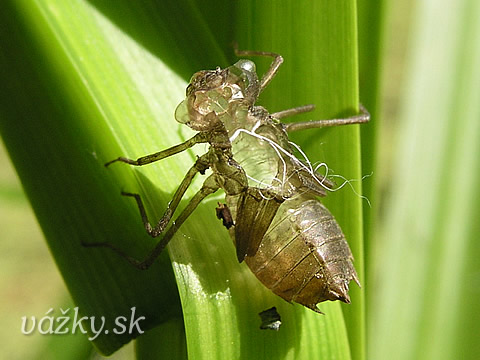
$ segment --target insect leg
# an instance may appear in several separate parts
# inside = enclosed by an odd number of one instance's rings
[[[210,175],[205,181],[202,187],[193,197],[178,217],[173,222],[163,237],[148,256],[136,266],[142,269],[146,269],[151,266],[151,265],[160,254],[171,239],[184,222],[192,213],[198,205],[198,204],[202,202],[205,197],[217,191],[219,187],[215,180],[214,175]]]
[[[262,77],[260,82],[259,93],[260,93],[265,89],[276,74],[279,68],[283,62],[283,57],[277,53],[269,52],[258,51],[244,50],[238,50],[236,46],[234,48],[236,56],[264,56],[273,57],[274,59],[266,73]]]
[[[118,161],[126,163],[132,165],[136,166],[140,166],[152,163],[163,159],[181,152],[195,145],[195,144],[208,142],[207,138],[205,133],[201,132],[184,142],[180,144],[159,152],[138,158],[137,160],[129,159],[124,157],[120,157],[104,164],[107,168],[111,164]]]
[[[319,120],[315,120],[304,122],[284,124],[286,130],[290,132],[307,129],[318,128],[343,125],[356,124],[367,123],[370,119],[370,115],[366,108],[360,105],[360,113],[346,118],[337,119]],[[302,107],[283,111],[279,114],[290,112],[293,115],[300,112],[295,112],[296,109],[301,109]],[[285,117],[285,115],[281,117]]]
[[[312,111],[315,109],[315,105],[311,104],[310,105],[306,105],[293,108],[274,113],[270,114],[270,116],[274,118],[279,120],[283,118],[292,116],[303,113]]]
[[[177,189],[164,214],[154,228],[149,221],[142,201],[140,195],[131,193],[122,192],[122,195],[127,196],[134,197],[137,203],[144,225],[145,229],[150,236],[155,237],[159,236],[164,230],[170,221],[183,196],[190,185],[193,179],[199,171],[203,175],[209,166],[204,156],[201,156],[189,170],[182,181],[180,185]]]
[[[205,181],[202,187],[194,196],[176,219],[172,223],[162,238],[157,244],[146,258],[142,262],[134,258],[112,244],[107,242],[101,243],[88,243],[83,245],[89,247],[106,247],[112,249],[131,264],[136,267],[143,270],[149,268],[164,249],[176,232],[204,198],[218,190],[219,186],[215,180],[214,175],[210,175]],[[177,206],[180,198],[176,199],[181,192],[182,187],[186,185],[185,189],[181,195],[183,194],[193,178],[187,179],[188,174],[174,196],[165,214],[155,228],[150,232],[147,227],[151,226],[148,221],[143,203],[139,195],[137,194],[124,193],[124,195],[134,197],[137,202],[145,227],[150,235],[154,236],[153,233],[159,226],[163,227],[162,232],[171,219],[174,210],[171,205]],[[161,235],[158,232],[155,236]]]

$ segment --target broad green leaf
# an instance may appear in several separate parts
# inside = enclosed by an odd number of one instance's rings
[[[84,248],[80,243],[108,241],[140,259],[156,242],[145,235],[134,200],[119,196],[121,190],[141,193],[151,222],[159,219],[174,190],[204,146],[142,169],[116,163],[106,170],[102,164],[120,155],[134,158],[173,146],[194,134],[173,121],[174,106],[182,99],[188,77],[196,70],[227,66],[233,60],[230,40],[236,40],[241,48],[281,52],[286,62],[260,101],[273,111],[309,103],[317,104],[317,111],[302,118],[327,118],[350,115],[358,111],[358,96],[355,3],[351,1],[338,4],[322,1],[315,4],[286,3],[283,8],[242,2],[234,9],[228,4],[184,2],[172,5],[149,1],[139,4],[126,1],[108,2],[104,1],[14,0],[5,2],[2,20],[9,31],[0,34],[5,51],[1,55],[3,85],[0,131],[44,232],[52,253],[72,296],[84,316],[106,317],[111,330],[116,316],[129,316],[135,306],[137,316],[146,316],[142,330],[164,323],[155,333],[162,337],[162,330],[179,341],[170,354],[174,359],[184,355],[182,315],[189,357],[197,359],[230,358],[349,358],[364,359],[364,308],[362,291],[351,284],[352,305],[344,307],[337,303],[320,304],[324,317],[298,305],[289,305],[261,285],[244,264],[237,264],[233,244],[215,216],[217,196],[205,201],[174,238],[166,251],[151,269],[139,272],[109,249]],[[358,126],[309,133],[294,138],[314,161],[325,161],[335,173],[350,179],[361,179]],[[363,280],[361,198],[347,186],[326,200],[346,234],[356,258],[356,267]],[[277,305],[284,324],[279,332],[260,331],[258,312]],[[110,334],[99,335],[94,344],[104,353],[110,354],[137,334]],[[182,208],[202,183],[201,177],[187,193]],[[266,61],[258,59],[260,73],[266,69]],[[352,183],[358,194],[362,190],[358,183]]]
[[[243,39],[249,48],[279,52],[285,58],[284,64],[269,87],[259,101],[273,111],[308,104],[316,104],[316,111],[291,120],[327,119],[355,114],[358,110],[358,72],[356,18],[355,2],[317,2],[307,6],[293,2],[281,8],[272,8],[269,4],[241,5],[237,22],[246,25],[237,30],[240,45]],[[349,127],[307,131],[293,135],[292,139],[303,148],[312,162],[325,162],[334,173],[349,179],[360,180],[361,174],[358,125]],[[344,231],[356,259],[355,266],[362,280],[363,274],[362,213],[360,197],[361,187],[360,182],[352,182],[355,192],[348,186],[337,192],[332,193],[324,200]],[[345,317],[346,327],[352,358],[362,359],[364,355],[364,315],[362,290],[352,283],[350,292],[352,299],[352,305],[341,306]],[[318,336],[316,343],[300,346],[305,352],[300,358],[337,357],[331,343]],[[312,327],[303,331],[320,334],[315,328],[323,321],[307,310],[303,316],[312,320]],[[324,303],[319,306],[326,314],[325,319],[341,309],[335,303]],[[340,332],[333,336],[339,339],[344,335]],[[330,349],[323,354],[321,349]],[[338,180],[338,185],[342,184],[342,180]],[[258,60],[261,65],[265,62]]]

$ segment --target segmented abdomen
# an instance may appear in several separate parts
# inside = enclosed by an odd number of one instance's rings
[[[294,301],[318,312],[317,303],[328,300],[340,300],[349,304],[350,300],[348,293],[350,280],[360,283],[352,262],[353,258],[350,249],[338,224],[326,207],[313,197],[299,196],[294,199],[286,200],[280,207],[265,235],[257,252],[254,256],[245,258],[246,262],[252,271],[262,283],[276,294],[289,302]]]

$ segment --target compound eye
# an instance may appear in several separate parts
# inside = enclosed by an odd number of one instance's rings
[[[183,100],[177,107],[175,111],[175,117],[176,121],[182,124],[187,124],[190,122],[190,118],[188,110],[187,101],[188,97],[187,99]]]
[[[257,72],[256,71],[256,67],[254,62],[247,59],[241,59],[233,66],[235,66],[243,71],[253,73]]]

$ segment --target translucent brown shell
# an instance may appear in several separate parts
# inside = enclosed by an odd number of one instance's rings
[[[338,224],[326,207],[315,197],[325,196],[333,184],[294,156],[287,132],[322,127],[363,123],[369,121],[369,113],[361,106],[362,113],[343,119],[318,120],[285,124],[279,122],[282,118],[314,110],[314,105],[302,106],[271,114],[263,107],[255,105],[257,98],[274,77],[284,59],[280,55],[268,52],[236,51],[238,56],[268,56],[273,58],[271,66],[259,81],[251,60],[241,60],[226,69],[204,70],[195,73],[187,89],[185,98],[176,109],[175,120],[197,131],[196,135],[182,143],[135,160],[123,157],[107,162],[105,167],[119,161],[134,166],[142,166],[182,152],[197,144],[208,143],[208,151],[196,160],[180,184],[161,219],[154,225],[150,224],[140,195],[122,191],[122,195],[134,198],[138,206],[145,229],[153,237],[163,236],[148,256],[141,262],[110,243],[84,244],[88,246],[99,246],[111,248],[139,269],[150,267],[177,231],[204,198],[220,189],[224,189],[226,204],[217,207],[217,215],[229,231],[236,247],[236,254],[239,262],[245,261],[251,270],[264,285],[286,301],[299,303],[317,312],[316,304],[325,300],[350,302],[348,291],[351,279],[360,285],[353,263],[352,253]],[[177,208],[197,173],[205,176],[207,168],[212,170],[201,187],[180,213],[174,218]]]

